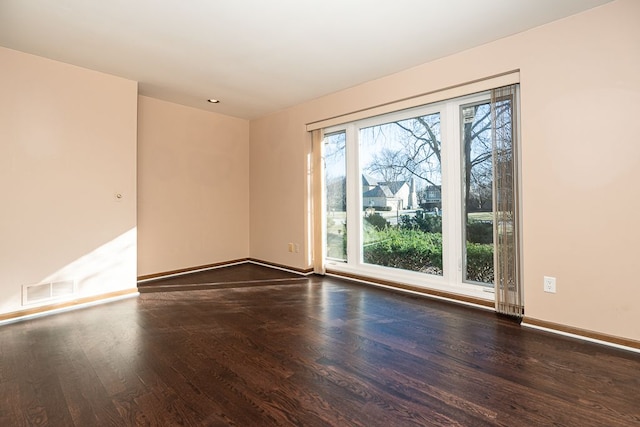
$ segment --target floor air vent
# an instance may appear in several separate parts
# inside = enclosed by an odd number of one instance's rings
[[[73,295],[75,292],[75,283],[72,279],[65,281],[61,281],[38,284],[30,285],[24,285],[22,295],[22,304],[25,305],[44,302],[58,299],[64,297]]]

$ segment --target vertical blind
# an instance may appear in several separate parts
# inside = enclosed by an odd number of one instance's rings
[[[494,260],[495,282],[495,307],[497,312],[521,318],[524,313],[520,261],[519,241],[518,170],[518,143],[517,84],[491,90],[491,95],[493,162],[494,209]]]

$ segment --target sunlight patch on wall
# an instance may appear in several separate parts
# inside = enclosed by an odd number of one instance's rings
[[[136,287],[137,229],[133,228],[128,231],[63,267],[45,278],[40,282],[57,282],[67,280],[75,280],[78,295],[89,295]]]
[[[48,304],[66,301],[77,298],[104,294],[136,287],[137,267],[137,228],[133,228],[66,265],[37,282],[29,284],[21,284],[15,290],[23,295],[12,303],[7,301],[0,308],[0,313],[5,313],[20,310],[25,307],[35,307]],[[16,307],[16,302],[21,305]]]

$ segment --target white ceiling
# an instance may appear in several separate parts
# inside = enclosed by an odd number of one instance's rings
[[[255,118],[318,97],[541,25],[611,1],[605,0],[243,0],[0,0],[0,45],[18,50],[139,81],[140,94],[244,118]],[[207,104],[206,98],[220,98],[221,104]]]

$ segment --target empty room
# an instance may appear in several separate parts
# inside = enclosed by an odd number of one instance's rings
[[[0,387],[1,426],[640,426],[640,248],[640,149],[634,129],[640,110],[640,1],[634,0],[280,0],[195,1],[0,0]]]

